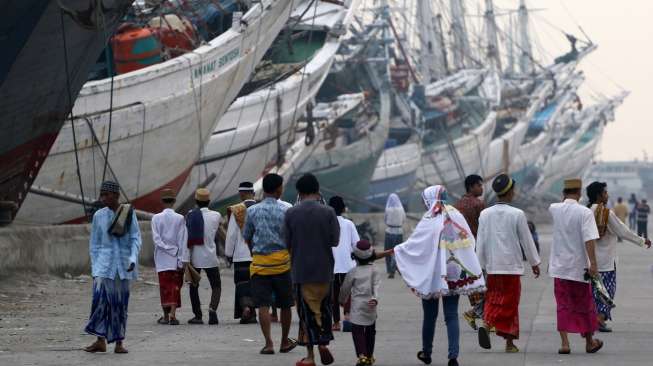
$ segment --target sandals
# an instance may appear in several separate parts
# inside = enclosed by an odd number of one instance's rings
[[[569,349],[565,349],[561,348],[558,350],[558,354],[565,355],[567,355],[571,353],[571,350]]]
[[[275,351],[272,349],[268,349],[265,347],[263,347],[260,351],[259,353],[262,355],[271,355],[275,354]]]
[[[297,361],[295,365],[296,366],[315,366],[315,363],[313,362],[305,362],[305,359],[300,359],[302,360]]]
[[[167,320],[163,317],[160,317],[157,321],[158,324],[163,325],[167,325],[169,324],[169,320]]]
[[[430,355],[428,357],[423,351],[419,351],[417,354],[417,358],[425,364],[429,365],[432,361],[432,359]]]
[[[505,352],[508,353],[517,353],[519,352],[519,348],[517,346],[513,345],[511,346],[506,346]]]
[[[120,345],[116,345],[114,351],[114,353],[119,354],[127,354],[128,352],[128,351],[124,346]]]
[[[333,324],[332,327],[332,331],[340,331],[341,329],[340,324]]]
[[[84,348],[85,353],[86,352],[93,353],[102,352],[106,352],[106,343],[102,343],[98,341],[97,341]]]
[[[594,339],[595,345],[591,348],[586,350],[587,353],[595,353],[597,352],[603,347],[604,343],[599,339]]]
[[[169,325],[173,326],[177,325],[181,325],[180,324],[179,320],[175,319],[170,319],[169,324]]]
[[[320,354],[320,360],[323,365],[329,365],[333,363],[334,362],[334,358],[333,356],[327,347],[328,346],[318,346],[319,356]]]
[[[288,338],[288,343],[289,341],[290,345],[284,348],[280,348],[279,352],[282,353],[288,353],[294,349],[297,345],[297,340],[290,338]]]

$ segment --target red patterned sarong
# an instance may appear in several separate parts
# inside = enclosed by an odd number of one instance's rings
[[[158,272],[158,276],[160,288],[161,305],[164,307],[175,305],[177,308],[181,307],[181,289],[183,286],[183,272],[179,271],[164,271]]]
[[[507,338],[519,339],[519,314],[518,310],[520,299],[521,290],[520,275],[495,275],[489,274],[487,277],[487,290],[485,294],[484,321],[488,327],[495,327],[497,335]]]
[[[554,278],[554,290],[557,306],[557,329],[562,332],[579,333],[583,335],[590,334],[598,330],[598,325],[597,312],[593,298],[591,284],[583,282]]]

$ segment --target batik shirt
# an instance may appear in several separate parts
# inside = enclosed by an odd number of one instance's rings
[[[468,193],[463,196],[454,206],[463,215],[471,230],[474,237],[476,237],[479,223],[479,219],[481,211],[485,209],[485,205],[483,201],[472,195]]]
[[[284,219],[287,207],[273,198],[268,197],[259,203],[248,208],[243,231],[243,238],[251,244],[253,254],[262,254],[264,255],[287,249],[287,247],[282,236],[282,230],[284,223]]]

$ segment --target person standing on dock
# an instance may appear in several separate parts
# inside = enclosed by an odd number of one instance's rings
[[[334,196],[329,199],[329,206],[333,208],[337,216],[338,223],[340,228],[340,233],[338,247],[332,248],[335,263],[334,269],[332,301],[333,321],[332,329],[335,331],[341,331],[340,316],[340,289],[348,272],[355,267],[355,263],[352,257],[352,251],[360,239],[355,225],[352,221],[345,218],[341,215],[346,211],[346,206],[342,197],[338,196]],[[343,307],[344,311],[345,321],[349,319],[349,304],[345,303]]]
[[[634,193],[631,193],[631,196],[628,201],[629,209],[629,221],[630,229],[633,230],[637,230],[637,208],[639,203]]]
[[[209,209],[210,197],[210,191],[205,188],[198,188],[195,193],[195,198],[197,207],[189,212],[186,217],[186,224],[188,232],[187,246],[184,251],[184,263],[190,266],[199,273],[203,270],[209,281],[211,289],[211,297],[209,307],[209,325],[215,325],[219,324],[217,313],[221,295],[221,279],[218,265],[216,237],[222,216],[217,212]],[[189,320],[188,324],[204,324],[199,295],[199,284],[189,284],[189,293],[194,317]]]
[[[648,229],[647,225],[648,221],[648,217],[651,211],[650,207],[647,203],[647,199],[643,199],[637,206],[637,229],[638,235],[648,239]]]
[[[296,366],[315,365],[314,347],[317,346],[322,364],[327,365],[334,362],[333,356],[327,347],[333,339],[332,326],[332,298],[331,294],[334,271],[334,257],[332,248],[339,246],[340,228],[335,211],[330,207],[320,203],[320,186],[316,177],[309,173],[297,180],[296,187],[301,202],[287,211],[284,223],[284,237],[292,257],[292,276],[297,304],[297,309],[300,321],[298,342],[307,348],[307,356],[298,362]]]
[[[519,305],[521,293],[521,277],[524,273],[524,267],[522,259],[522,250],[529,263],[536,278],[539,277],[540,271],[539,265],[541,261],[529,228],[527,218],[523,211],[510,205],[515,195],[515,180],[506,174],[501,174],[493,180],[492,187],[497,196],[497,204],[482,211],[479,221],[476,249],[481,266],[487,274],[487,290],[485,294],[484,325],[479,328],[479,344],[486,349],[491,349],[491,344],[488,329],[493,326],[496,330],[496,334],[506,339],[505,352],[510,353],[520,352],[513,340],[519,339]]]
[[[466,192],[454,206],[464,217],[469,226],[474,237],[476,237],[478,228],[480,213],[486,207],[484,202],[479,197],[483,196],[484,191],[483,184],[483,177],[473,174],[466,177],[464,181]],[[483,292],[478,292],[469,296],[469,301],[472,308],[463,313],[463,317],[473,330],[479,329],[475,321],[478,319],[483,320],[484,296]]]
[[[243,236],[251,249],[252,255],[252,263],[250,267],[250,287],[255,305],[258,309],[259,320],[262,333],[265,339],[265,346],[260,350],[259,354],[270,355],[275,354],[271,333],[271,326],[270,307],[275,306],[281,309],[280,314],[282,333],[280,352],[287,353],[296,347],[296,342],[288,337],[290,329],[292,317],[291,309],[294,302],[292,291],[292,284],[290,260],[290,253],[282,233],[287,206],[278,201],[283,192],[283,177],[276,174],[267,174],[263,179],[264,200],[248,208],[246,215]]]
[[[256,204],[254,198],[255,192],[252,182],[243,182],[239,184],[238,191],[241,202],[227,208],[227,218],[228,224],[225,245],[225,252],[228,259],[233,265],[235,290],[234,319],[240,319],[240,324],[245,324],[256,323],[256,315],[250,285],[250,267],[252,260],[251,251],[242,235],[242,231],[244,227],[246,214],[248,208]]]
[[[392,192],[387,199],[384,217],[385,225],[386,223],[384,249],[386,250],[390,250],[403,241],[403,227],[406,216],[406,214],[400,199],[398,195]],[[394,278],[396,270],[396,264],[393,256],[388,256],[385,258],[386,264],[386,268],[387,274],[390,279]]]
[[[627,205],[623,202],[623,198],[618,196],[617,203],[613,208],[614,213],[622,222],[623,223],[627,224],[628,215],[629,213],[629,209]]]
[[[153,216],[151,223],[152,237],[154,244],[154,261],[159,280],[161,303],[163,315],[157,322],[160,324],[179,325],[176,315],[176,310],[181,307],[181,289],[183,285],[183,255],[187,241],[187,231],[184,217],[173,210],[176,199],[176,192],[171,189],[163,189],[161,193],[161,201],[165,210]]]
[[[607,184],[602,182],[594,182],[586,187],[586,191],[589,201],[588,207],[593,211],[600,238],[596,241],[596,253],[599,275],[603,284],[607,290],[610,297],[614,299],[616,291],[616,271],[617,249],[617,239],[623,239],[641,247],[646,247],[650,248],[651,244],[650,240],[641,237],[632,232],[624,222],[614,212],[607,208],[608,198]],[[599,332],[611,332],[612,330],[606,324],[606,320],[612,320],[611,315],[611,306],[606,305],[601,299],[597,291],[594,289],[594,299],[598,310]]]
[[[580,333],[586,340],[586,353],[595,353],[603,347],[603,341],[593,338],[594,332],[598,330],[598,315],[594,301],[589,276],[598,277],[598,266],[595,251],[596,240],[600,239],[593,213],[590,209],[579,204],[581,193],[582,183],[581,179],[566,179],[564,183],[564,201],[560,203],[554,203],[548,208],[553,220],[553,237],[550,254],[549,267],[549,275],[554,278],[554,292],[557,308],[557,326],[561,339],[561,347],[557,353],[562,354],[569,354],[571,350],[567,333]]]
[[[97,340],[83,350],[90,353],[101,352],[106,352],[107,343],[116,342],[114,352],[118,354],[129,353],[123,345],[123,341],[125,337],[130,289],[130,281],[138,278],[137,266],[141,245],[141,237],[139,225],[131,205],[119,203],[120,193],[120,187],[118,183],[110,181],[104,181],[100,189],[100,199],[105,207],[97,211],[93,217],[89,249],[93,281],[93,296],[91,312],[85,331],[90,334],[97,336]]]

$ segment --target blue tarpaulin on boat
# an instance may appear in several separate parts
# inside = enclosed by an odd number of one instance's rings
[[[533,129],[540,130],[544,129],[547,125],[551,117],[555,110],[557,105],[556,103],[552,103],[543,109],[537,112],[536,114],[530,122],[529,129]]]

